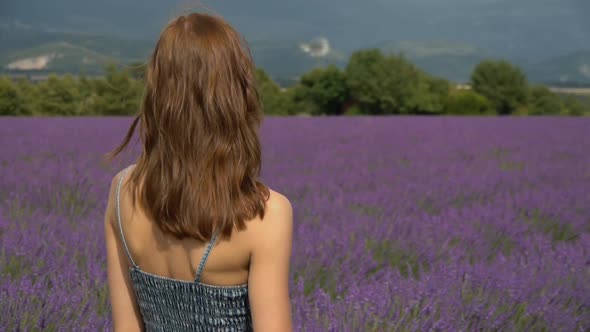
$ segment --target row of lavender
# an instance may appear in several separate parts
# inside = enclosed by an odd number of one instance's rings
[[[291,198],[295,212],[295,227],[291,290],[294,322],[296,331],[456,331],[487,330],[583,331],[590,328],[590,120],[557,118],[466,118],[360,117],[354,118],[266,118],[262,133],[264,152],[263,177],[267,185]],[[0,171],[0,326],[10,330],[22,329],[111,330],[106,279],[102,221],[110,179],[116,172],[135,160],[132,153],[110,168],[100,164],[100,155],[118,144],[131,120],[127,119],[5,119],[0,119]]]

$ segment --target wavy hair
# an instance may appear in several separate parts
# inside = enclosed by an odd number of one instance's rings
[[[175,18],[162,32],[147,66],[145,88],[139,111],[122,143],[107,156],[109,162],[126,148],[138,124],[143,150],[130,177],[134,207],[138,196],[142,205],[162,231],[178,238],[190,237],[204,241],[210,239],[214,230],[220,229],[222,236],[231,236],[233,228],[243,230],[246,221],[259,216],[263,219],[270,190],[258,180],[261,167],[261,149],[258,133],[263,116],[255,81],[255,67],[248,46],[239,33],[220,17],[197,13]]]

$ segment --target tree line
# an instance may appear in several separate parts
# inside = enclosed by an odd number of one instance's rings
[[[261,69],[257,69],[257,81],[264,112],[270,115],[392,115],[396,114],[411,115],[590,115],[590,109],[577,98],[557,95],[544,86],[530,84],[521,69],[503,60],[489,60],[481,62],[473,71],[470,81],[470,89],[460,88],[446,80],[432,76],[421,70],[401,54],[383,54],[380,50],[371,49],[354,52],[344,70],[334,66],[315,69],[303,75],[297,84],[288,88],[282,88]],[[7,77],[0,77],[0,115],[80,116],[85,115],[131,115],[137,112],[142,94],[145,65],[135,63],[127,66],[107,65],[104,76],[99,78],[50,75],[47,80],[39,83],[32,83],[25,79],[14,80]]]

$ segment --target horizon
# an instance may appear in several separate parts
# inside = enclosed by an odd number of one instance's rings
[[[227,0],[161,2],[157,0],[108,0],[98,3],[69,0],[57,0],[49,4],[39,0],[10,0],[1,5],[0,24],[0,74],[24,73],[29,69],[38,74],[46,72],[96,74],[102,72],[104,64],[111,62],[124,63],[146,59],[160,31],[169,19],[186,12],[207,8],[221,15],[241,33],[250,44],[256,63],[278,81],[292,82],[309,70],[331,64],[344,67],[352,52],[376,47],[385,52],[407,54],[412,62],[427,73],[459,83],[466,83],[475,65],[485,59],[505,59],[522,68],[533,82],[548,85],[571,86],[590,86],[590,22],[584,19],[590,12],[590,4],[579,0],[526,0],[515,3],[505,0],[449,0],[443,4],[430,0],[411,1],[403,0],[390,2],[372,0],[361,5],[351,0],[316,2],[309,0],[294,4],[286,3],[278,5],[270,0],[257,0],[244,3]]]

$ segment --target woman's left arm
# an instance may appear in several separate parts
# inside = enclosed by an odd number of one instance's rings
[[[107,268],[109,295],[111,303],[113,327],[115,332],[122,331],[143,331],[144,329],[141,317],[129,275],[129,264],[128,259],[124,250],[117,224],[115,208],[115,191],[120,173],[114,177],[112,181],[107,204],[104,223],[107,259]]]

